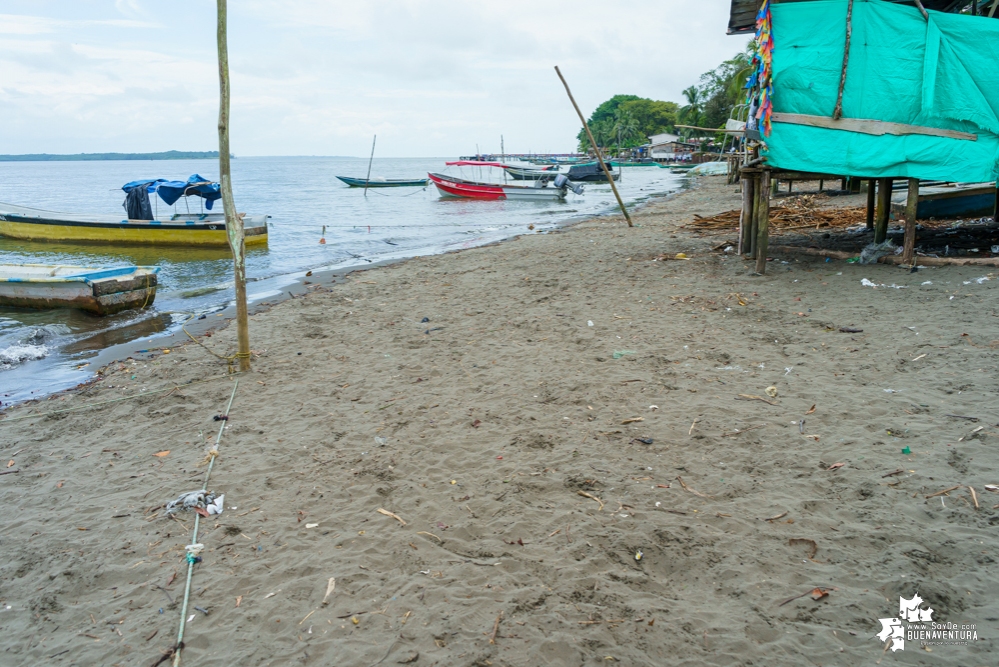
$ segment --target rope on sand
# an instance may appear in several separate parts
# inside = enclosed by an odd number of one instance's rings
[[[180,620],[178,635],[173,655],[173,667],[179,666],[184,645],[184,637],[194,564],[201,560],[197,555],[200,550],[197,540],[201,515],[196,513],[191,541],[187,548],[187,557],[188,569]],[[228,420],[221,420],[214,447],[209,454],[210,460],[201,491],[206,492],[214,463],[218,455],[218,449],[221,438]],[[234,386],[224,415],[229,414],[239,382],[237,378]]]

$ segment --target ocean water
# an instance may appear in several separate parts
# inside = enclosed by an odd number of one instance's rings
[[[566,202],[477,201],[440,198],[435,188],[369,189],[367,195],[334,179],[337,174],[364,178],[368,159],[329,157],[243,157],[232,161],[234,198],[239,212],[270,215],[268,245],[247,251],[248,294],[251,300],[267,299],[311,269],[362,266],[367,263],[443,252],[485,244],[529,231],[528,224],[541,231],[578,219],[615,212],[616,206],[609,185],[588,183],[582,196],[570,194]],[[188,318],[223,308],[232,301],[232,261],[227,249],[124,247],[27,242],[0,237],[0,263],[33,263],[108,266],[135,264],[160,266],[158,294],[152,308],[102,318],[67,309],[42,311],[0,308],[0,403],[6,404],[51,393],[89,379],[94,370],[86,360],[108,345],[133,341],[138,349],[155,345],[155,335],[175,330]],[[193,172],[216,181],[219,171],[215,160],[181,160],[177,161],[121,161],[0,163],[0,202],[64,212],[123,215],[121,184],[142,178],[186,179]],[[473,180],[496,181],[498,169],[444,167],[445,158],[375,158],[371,177],[421,178],[429,171],[448,173]],[[680,189],[685,178],[657,168],[625,168],[619,189],[629,206]],[[160,200],[159,213],[171,210]],[[324,225],[326,244],[320,244]]]

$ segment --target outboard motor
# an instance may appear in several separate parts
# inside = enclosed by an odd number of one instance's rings
[[[570,189],[577,195],[581,195],[583,192],[583,185],[580,183],[573,182],[568,179],[566,175],[560,174],[554,179],[554,185],[558,188],[563,190]]]

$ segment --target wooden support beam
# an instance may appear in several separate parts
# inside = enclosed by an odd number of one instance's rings
[[[903,251],[903,263],[909,265],[913,264],[915,248],[916,232],[916,220],[918,203],[919,187],[919,179],[915,178],[908,178],[908,192],[905,218],[905,229]]]
[[[892,183],[892,179],[888,178],[880,178],[878,183],[877,206],[875,218],[874,235],[874,243],[881,243],[886,239],[891,205]]]
[[[876,183],[875,179],[867,179],[868,185],[867,193],[866,216],[866,225],[867,229],[872,230],[874,226],[874,220],[876,204],[875,193],[876,195]]]
[[[742,209],[740,217],[740,232],[738,254],[747,254],[748,250],[751,245],[750,236],[752,230],[753,208],[754,201],[753,197],[754,187],[754,178],[745,176],[741,177],[742,191]]]
[[[922,135],[970,141],[977,141],[978,137],[976,134],[952,130],[884,121],[873,119],[863,119],[843,118],[836,121],[830,117],[788,113],[774,112],[771,121],[780,123],[802,125],[826,129],[832,129],[877,136],[882,136],[888,134],[900,136],[911,135]]]
[[[768,250],[769,216],[769,188],[770,174],[769,170],[765,170],[760,176],[760,188],[759,207],[757,215],[758,221],[756,263],[756,272],[765,275]]]
[[[761,182],[760,177],[761,172],[755,175],[754,179],[753,194],[751,227],[749,231],[749,251],[747,255],[749,259],[755,259],[757,250],[757,236],[759,219],[758,215]]]

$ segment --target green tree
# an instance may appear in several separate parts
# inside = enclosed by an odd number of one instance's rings
[[[638,143],[632,144],[626,143],[625,148],[643,144],[649,136],[666,132],[671,133],[675,131],[675,126],[678,121],[679,105],[674,102],[644,99],[628,101],[620,105],[620,110],[625,111],[634,117],[639,126],[635,139]]]
[[[703,90],[697,86],[690,86],[682,92],[687,103],[679,110],[679,117],[683,124],[696,126],[700,126],[702,120],[704,101]],[[685,128],[683,132],[684,136],[690,136],[691,130]]]
[[[613,119],[614,114],[620,105],[626,102],[643,99],[635,95],[616,95],[598,106],[591,115],[588,121],[590,128],[593,133],[597,143],[603,146],[607,145],[606,141],[597,136],[595,125],[604,121]],[[581,128],[577,136],[580,151],[585,152],[589,147],[589,143],[586,136],[585,130]]]
[[[623,147],[631,147],[637,141],[641,144],[640,126],[636,118],[626,109],[621,105],[616,111],[613,118],[613,130],[615,142],[618,152]]]

